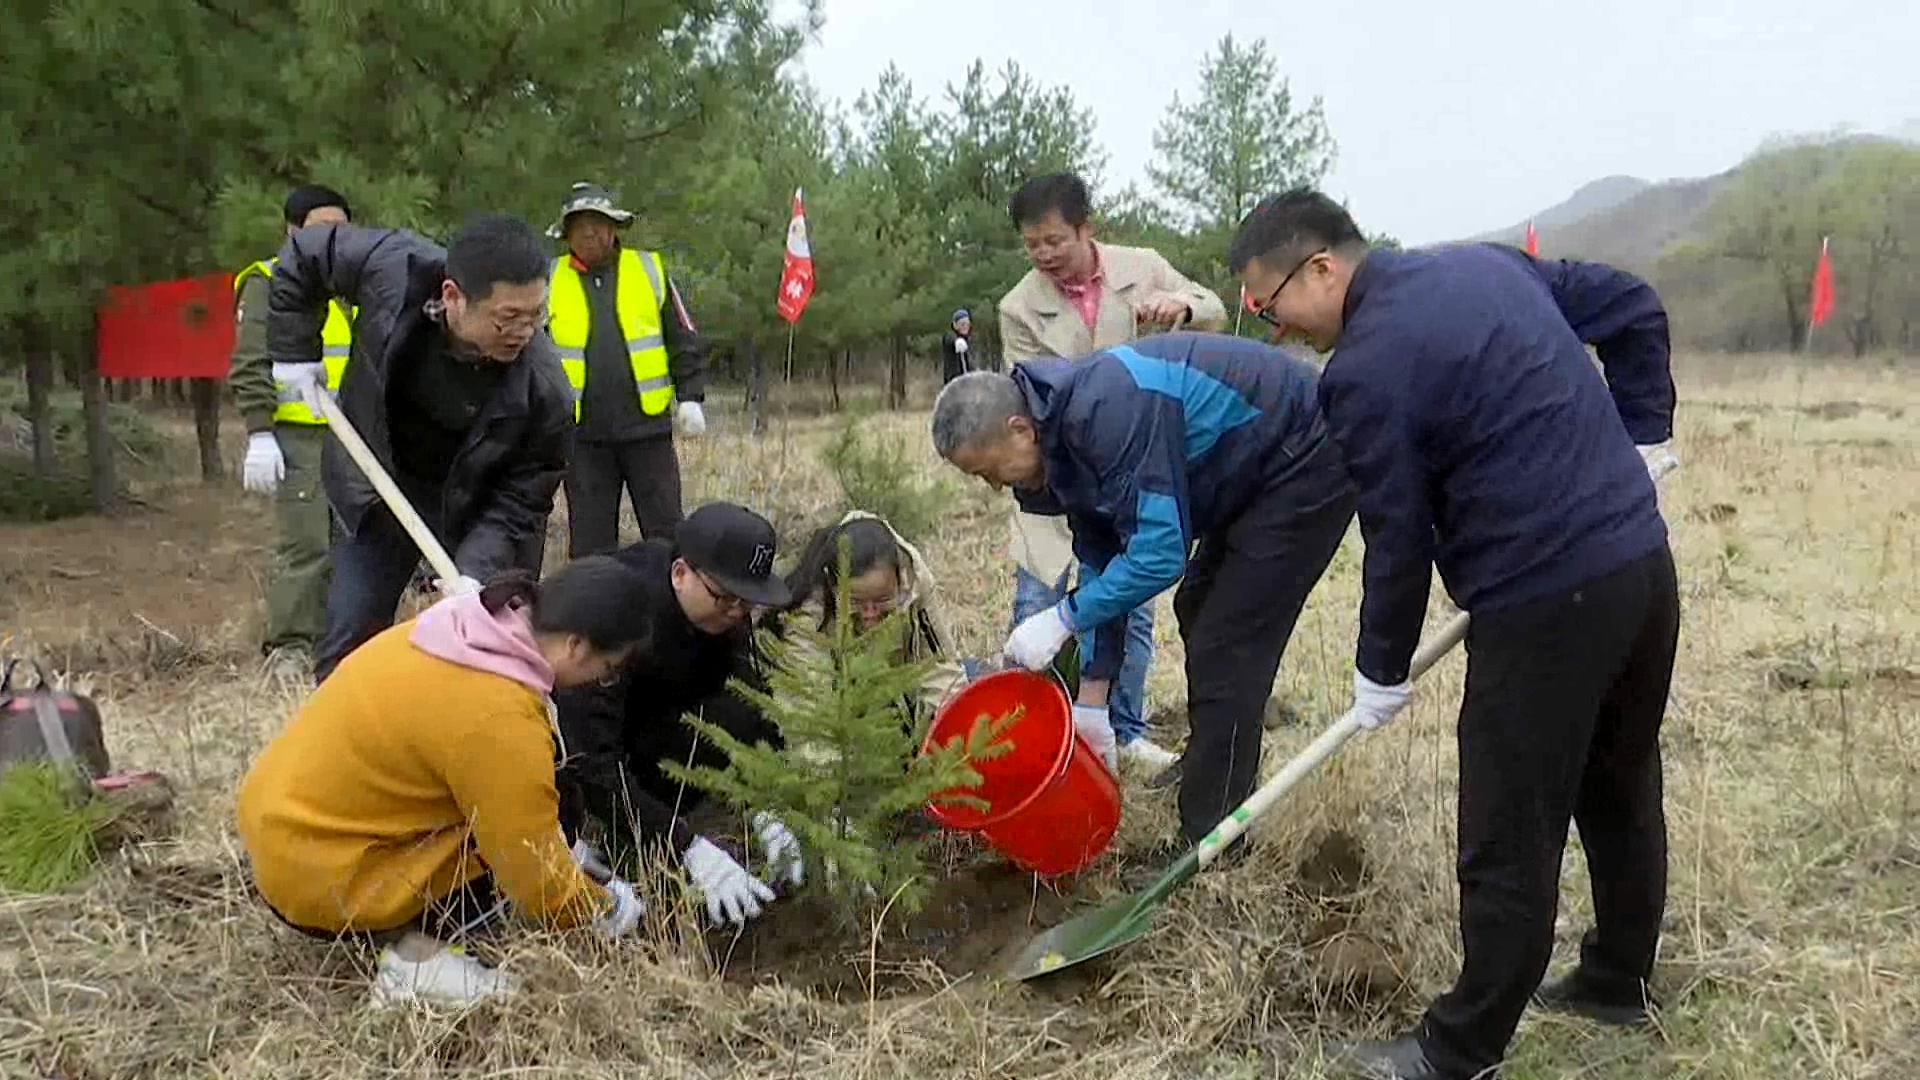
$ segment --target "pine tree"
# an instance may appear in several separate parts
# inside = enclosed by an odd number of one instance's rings
[[[662,763],[673,778],[700,788],[743,813],[772,812],[796,835],[807,857],[811,881],[823,885],[846,920],[855,923],[875,900],[904,915],[917,911],[926,898],[926,840],[897,837],[896,822],[935,797],[985,810],[986,801],[964,791],[982,782],[970,762],[991,760],[1012,749],[999,738],[1018,720],[1018,710],[1001,717],[979,716],[965,739],[955,739],[924,755],[919,752],[929,718],[916,717],[911,704],[933,661],[903,658],[899,649],[910,615],[898,611],[864,633],[855,623],[846,593],[845,548],[835,617],[824,630],[805,620],[793,620],[779,636],[764,630],[758,635],[770,668],[765,692],[737,680],[732,688],[778,727],[786,747],[744,744],[710,722],[689,715],[687,722],[730,757],[725,769]]]

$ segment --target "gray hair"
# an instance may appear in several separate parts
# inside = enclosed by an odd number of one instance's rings
[[[992,439],[1006,431],[1009,419],[1030,416],[1024,394],[1010,376],[998,372],[976,371],[960,375],[947,384],[935,399],[931,420],[931,435],[937,454],[950,461],[956,452]]]

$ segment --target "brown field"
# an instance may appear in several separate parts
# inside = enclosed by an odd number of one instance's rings
[[[179,835],[113,857],[86,887],[58,896],[0,895],[0,1075],[43,1078],[702,1077],[1319,1078],[1322,1039],[1398,1031],[1450,979],[1458,959],[1452,862],[1454,755],[1450,726],[1463,664],[1458,654],[1434,669],[1400,724],[1357,742],[1258,826],[1255,858],[1184,889],[1147,939],[1061,984],[997,985],[963,940],[980,928],[956,917],[952,949],[904,949],[887,940],[823,945],[805,973],[770,964],[723,974],[684,903],[656,895],[651,938],[615,948],[588,936],[526,938],[507,960],[532,986],[518,1002],[461,1016],[371,1014],[352,957],[297,937],[250,900],[229,816],[235,782],[294,702],[259,676],[254,648],[271,518],[264,502],[184,482],[142,492],[150,506],[120,519],[0,527],[0,625],[101,697],[117,763],[164,770],[182,793]],[[1673,890],[1657,988],[1667,1003],[1658,1032],[1630,1036],[1530,1014],[1502,1074],[1511,1079],[1915,1080],[1920,1062],[1920,529],[1920,376],[1870,367],[1781,376],[1779,364],[1691,360],[1680,365],[1679,470],[1662,490],[1682,569],[1685,628],[1666,741]],[[800,409],[757,443],[738,437],[738,414],[713,405],[716,435],[682,442],[689,503],[722,496],[766,508],[788,536],[834,511],[838,492],[813,455],[831,424]],[[1266,765],[1273,770],[1345,704],[1357,589],[1357,530],[1303,617],[1277,689],[1309,724],[1269,733]],[[926,545],[965,650],[997,647],[1010,593],[1000,512],[985,491],[962,487],[945,528]],[[1002,884],[991,931],[1017,937],[1064,905],[1028,880]],[[1130,790],[1119,848],[1142,846],[1171,826],[1170,796]],[[1164,600],[1151,698],[1158,709],[1178,710],[1181,655]],[[1577,842],[1571,842],[1563,892],[1562,965],[1589,909]],[[934,468],[918,411],[877,418]],[[1078,886],[1084,896],[1116,888],[1106,867]],[[839,994],[817,993],[821,966],[845,975]]]

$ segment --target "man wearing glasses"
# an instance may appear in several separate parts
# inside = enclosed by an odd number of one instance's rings
[[[734,678],[765,687],[751,635],[754,610],[784,606],[791,595],[783,579],[773,573],[776,534],[765,518],[733,503],[715,502],[698,507],[675,528],[672,539],[652,538],[614,552],[614,557],[667,585],[673,600],[654,615],[651,643],[606,685],[559,692],[555,697],[566,756],[560,774],[565,830],[574,838],[586,819],[593,818],[616,865],[624,865],[639,845],[661,845],[677,859],[706,898],[714,920],[744,923],[775,896],[766,883],[685,823],[683,816],[705,800],[701,790],[682,786],[664,774],[660,762],[725,767],[725,755],[682,721],[688,713],[700,715],[745,743],[778,741],[778,729],[727,685]],[[795,884],[803,877],[796,842],[779,821],[760,814],[753,825],[770,861]]]
[[[443,593],[462,591],[510,567],[538,572],[537,555],[573,442],[572,401],[555,347],[544,332],[550,261],[540,237],[523,222],[505,215],[476,218],[445,249],[411,232],[329,223],[300,229],[282,247],[269,288],[268,350],[282,394],[319,412],[326,376],[322,355],[322,329],[331,300],[357,309],[350,364],[340,386],[340,407],[427,525],[451,553],[462,577],[435,583]],[[421,554],[337,439],[328,441],[323,456],[323,484],[345,535],[333,546],[326,628],[314,656],[317,683],[358,645],[389,626]]]
[[[1464,962],[1454,987],[1432,1003],[1418,1026],[1395,1040],[1351,1045],[1342,1055],[1358,1074],[1393,1080],[1465,1080],[1495,1073],[1529,1001],[1610,1024],[1649,1022],[1650,982],[1665,906],[1667,859],[1659,737],[1673,673],[1680,619],[1675,568],[1652,477],[1676,464],[1670,449],[1675,405],[1667,315],[1656,292],[1636,276],[1598,263],[1538,260],[1515,248],[1481,243],[1405,253],[1371,250],[1346,210],[1320,192],[1297,190],[1263,199],[1240,225],[1228,261],[1271,322],[1332,353],[1318,386],[1326,423],[1357,484],[1365,555],[1351,718],[1370,731],[1391,722],[1409,700],[1409,667],[1424,625],[1433,570],[1472,619],[1458,737],[1458,875]],[[1570,820],[1578,826],[1591,881],[1595,922],[1569,975],[1541,986],[1553,953],[1561,866]]]

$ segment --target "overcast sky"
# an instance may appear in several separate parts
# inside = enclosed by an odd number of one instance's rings
[[[1202,58],[1224,33],[1266,38],[1298,98],[1320,95],[1340,153],[1327,189],[1346,200],[1362,226],[1420,244],[1503,227],[1558,202],[1588,180],[1620,172],[1656,179],[1707,175],[1733,166],[1771,132],[1823,130],[1841,124],[1888,132],[1920,117],[1920,5],[1907,0],[1635,0],[1554,4],[1539,0],[1367,0],[1300,2],[1201,0],[825,0],[826,26],[802,59],[807,76],[828,95],[850,102],[893,61],[926,97],[959,80],[975,57],[995,68],[1010,59],[1045,82],[1066,85],[1096,113],[1109,191],[1144,175],[1153,130],[1175,90],[1191,98]]]

